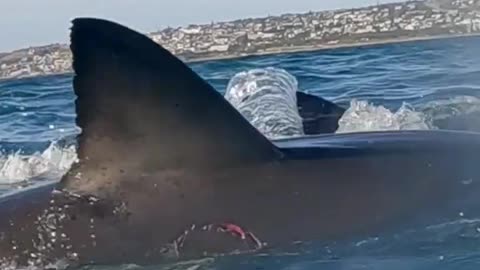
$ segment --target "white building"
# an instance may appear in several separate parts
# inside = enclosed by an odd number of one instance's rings
[[[208,51],[213,52],[227,52],[229,48],[229,47],[228,43],[227,45],[214,45],[209,48]]]

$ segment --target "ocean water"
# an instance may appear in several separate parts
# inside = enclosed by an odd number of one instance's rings
[[[249,90],[268,89],[284,102],[279,105],[262,95],[255,104],[262,110],[250,110],[249,121],[273,140],[284,137],[282,131],[265,128],[266,117],[284,122],[288,130],[301,133],[292,92],[303,91],[317,95],[340,104],[348,109],[340,122],[338,133],[370,130],[431,129],[443,128],[440,120],[458,117],[469,120],[465,128],[480,132],[480,121],[475,116],[480,110],[480,37],[446,39],[299,53],[249,57],[240,59],[213,61],[191,64],[191,67],[223,94],[240,111],[252,106],[239,101],[238,96]],[[171,265],[156,266],[150,269],[364,269],[480,269],[480,217],[472,217],[462,212],[450,222],[398,233],[394,235],[380,235],[348,243],[312,244],[299,250],[290,250],[272,255],[213,258]],[[71,85],[72,77],[68,74],[24,79],[0,81],[0,193],[47,181],[58,181],[76,159],[75,136],[79,131],[74,122],[74,96]],[[134,266],[111,266],[104,269],[130,269]],[[267,110],[270,114],[260,114]]]

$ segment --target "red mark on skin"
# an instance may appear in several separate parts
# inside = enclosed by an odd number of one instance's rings
[[[235,224],[229,223],[223,223],[218,225],[210,224],[201,227],[201,231],[210,231],[214,228],[219,232],[232,234],[234,237],[238,237],[245,242],[247,240],[252,242],[255,246],[255,250],[258,250],[265,246],[266,244],[256,237],[252,232],[246,231],[239,226]],[[197,227],[193,225],[188,229],[186,230],[173,242],[172,247],[166,247],[163,252],[167,252],[172,248],[178,258],[179,254],[180,248],[182,248],[186,240],[189,233],[196,231]]]
[[[247,233],[240,227],[237,225],[229,223],[223,223],[225,224],[221,224],[220,227],[223,231],[232,233],[233,234],[238,236],[243,240],[247,239],[246,238]]]
[[[243,240],[246,240],[247,236],[249,237],[251,241],[255,244],[257,250],[263,247],[264,245],[254,234],[248,231],[243,230],[240,226],[234,224],[228,223],[224,223],[219,226],[220,229],[224,232],[228,232],[239,237]]]

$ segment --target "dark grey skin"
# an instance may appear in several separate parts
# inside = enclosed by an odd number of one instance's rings
[[[464,207],[476,204],[475,196],[480,189],[480,168],[477,157],[480,150],[480,134],[438,131],[383,132],[316,136],[270,142],[244,119],[222,96],[177,58],[145,36],[112,22],[85,18],[73,20],[71,46],[74,60],[77,124],[83,129],[78,141],[79,161],[59,183],[27,191],[2,199],[0,210],[0,253],[6,263],[14,261],[24,265],[29,261],[40,265],[68,257],[70,265],[133,263],[143,265],[215,254],[227,254],[235,251],[264,252],[288,246],[297,241],[336,241],[380,233],[411,224],[454,216]],[[223,222],[238,225],[247,233],[245,238],[214,230]]]
[[[339,121],[345,112],[346,109],[332,102],[317,96],[302,92],[297,92],[297,105],[300,117],[302,118],[303,129],[305,135],[315,135],[327,133],[333,133],[339,128]]]

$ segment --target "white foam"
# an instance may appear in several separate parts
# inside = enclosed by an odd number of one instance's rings
[[[396,112],[393,112],[383,106],[376,106],[365,101],[352,100],[349,107],[339,121],[339,127],[335,133],[361,132],[366,131],[408,130],[426,130],[434,128],[427,116],[421,112],[418,112],[405,102]]]
[[[55,143],[51,143],[49,147],[42,152],[37,152],[31,155],[22,155],[20,151],[0,158],[0,184],[15,184],[23,182],[39,176],[46,176],[49,178],[61,177],[65,173],[66,173],[73,163],[77,158],[75,147],[73,145],[65,148],[60,147]]]

